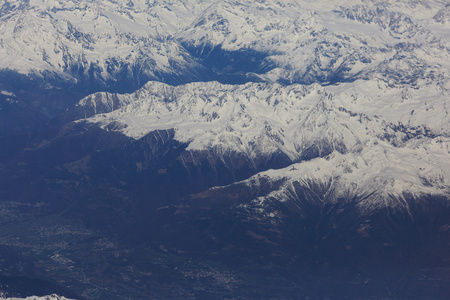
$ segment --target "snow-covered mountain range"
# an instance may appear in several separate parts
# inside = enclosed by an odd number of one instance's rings
[[[136,76],[138,72],[148,73],[150,77],[156,74],[175,72],[179,69],[195,68],[195,63],[185,58],[189,55],[176,43],[169,41],[158,33],[152,13],[145,3],[125,1],[42,1],[20,1],[16,2],[2,1],[1,6],[1,68],[13,70],[26,74],[53,74],[75,82],[81,76],[96,76],[104,80],[114,80],[124,72],[127,76]]]
[[[400,80],[404,82],[421,80],[436,81],[449,74],[448,9],[445,1],[333,1],[331,5],[329,1],[259,1],[255,2],[223,1],[148,1],[140,0],[108,1],[48,1],[38,0],[11,2],[5,0],[0,3],[1,9],[0,31],[1,35],[0,68],[13,70],[25,74],[44,74],[53,73],[68,80],[76,80],[83,76],[95,76],[103,80],[117,80],[119,76],[137,76],[139,72],[147,74],[149,78],[161,78],[162,74],[181,74],[190,69],[199,69],[201,63],[195,59],[195,55],[205,55],[216,47],[229,52],[253,50],[265,56],[251,71],[259,72],[262,80],[296,82],[304,83],[349,80],[374,77]],[[224,68],[221,72],[234,72]],[[184,47],[193,51],[188,53]]]
[[[267,54],[260,66],[268,65],[274,68],[260,75],[265,80],[307,83],[316,82],[332,82],[362,78],[382,78],[388,81],[414,82],[420,80],[436,81],[443,76],[448,76],[448,33],[448,26],[431,17],[444,13],[444,2],[390,1],[334,1],[331,5],[330,1],[263,1],[253,2],[217,1],[202,13],[195,25],[182,31],[179,35],[182,41],[196,47],[217,46],[230,51],[245,49],[251,49]],[[440,62],[436,66],[436,59]]]
[[[404,193],[418,196],[428,193],[448,196],[450,192],[450,117],[448,113],[450,98],[446,87],[436,84],[425,85],[421,88],[393,87],[381,80],[359,80],[354,82],[324,87],[316,84],[282,86],[277,84],[251,83],[241,86],[220,84],[216,82],[204,83],[194,83],[175,87],[156,82],[150,82],[133,94],[120,95],[96,94],[81,100],[76,109],[87,118],[81,121],[96,123],[106,130],[116,130],[136,139],[140,139],[152,131],[174,129],[176,141],[189,144],[187,151],[212,151],[218,158],[233,153],[244,155],[251,164],[262,157],[270,157],[281,152],[295,164],[284,170],[267,172],[264,176],[284,177],[292,182],[307,179],[322,181],[335,180],[336,184],[335,194],[328,195],[328,199],[339,199],[342,192],[364,198],[369,206],[376,206],[374,197],[385,203],[391,194],[400,197]],[[285,200],[286,194],[279,194],[277,198]]]
[[[120,1],[64,1],[24,0],[14,2],[2,0],[0,4],[0,112],[5,114],[0,125],[0,135],[30,132],[70,106],[83,96],[98,91],[132,92],[150,79],[176,85],[190,82],[218,80],[223,83],[268,82],[312,84],[317,83],[323,84],[374,79],[383,80],[392,85],[405,84],[418,85],[430,83],[445,83],[450,75],[448,4],[444,0],[422,1],[283,1],[165,1],[124,0]],[[18,123],[7,110],[24,120]]]
[[[262,298],[235,278],[250,278],[249,286],[263,287],[281,298],[405,298],[425,296],[416,290],[432,291],[436,299],[447,293],[450,280],[448,256],[450,197],[450,5],[447,0],[260,0],[256,1],[156,0],[0,0],[0,227],[0,270],[5,270],[5,282],[25,282],[29,269],[35,278],[56,282],[85,298],[143,299],[150,295],[176,299],[225,297]],[[267,284],[267,276],[289,288],[276,294],[277,283]],[[313,286],[327,279],[329,292]],[[424,284],[431,272],[436,276],[431,285]],[[370,273],[388,260],[388,268]],[[17,283],[10,290],[15,293],[22,285]],[[340,281],[346,291],[339,294]]]

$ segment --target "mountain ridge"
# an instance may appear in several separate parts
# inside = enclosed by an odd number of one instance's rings
[[[449,294],[450,196],[450,42],[447,1],[441,0],[294,0],[285,1],[123,0],[33,0],[13,1],[0,0],[0,259],[0,285],[6,296],[46,295],[55,292],[74,299],[137,299],[156,298],[179,299],[289,299],[444,298]]]

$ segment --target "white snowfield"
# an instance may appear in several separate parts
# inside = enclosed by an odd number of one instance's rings
[[[325,182],[332,181],[335,189],[330,190],[329,199],[338,199],[340,192],[365,198],[368,206],[378,206],[387,202],[391,194],[397,200],[408,194],[419,196],[427,194],[450,196],[450,96],[445,86],[432,84],[413,89],[409,86],[393,87],[381,80],[360,80],[355,82],[323,87],[317,84],[284,86],[268,83],[250,83],[243,85],[224,85],[216,82],[194,83],[175,87],[156,82],[150,82],[133,94],[115,95],[119,107],[109,112],[104,111],[90,118],[78,121],[96,123],[107,130],[109,124],[121,124],[116,129],[137,140],[153,130],[175,129],[175,139],[189,144],[187,150],[200,150],[213,151],[219,156],[231,153],[243,153],[251,160],[283,152],[296,164],[281,170],[271,170],[257,175],[275,179],[286,178],[286,186],[270,195],[280,199],[286,199],[292,182],[321,181]],[[108,99],[112,99],[112,94],[98,94],[84,98],[78,105],[87,109],[94,107],[108,107]],[[305,156],[309,149],[316,149],[316,158],[304,162]],[[247,183],[251,184],[256,180],[252,177]]]
[[[158,10],[160,5],[152,4],[146,5],[144,1],[110,1],[106,0],[90,1],[71,0],[59,1],[55,0],[5,1],[1,0],[0,5],[0,68],[14,70],[26,74],[56,73],[70,80],[76,80],[70,76],[70,69],[79,69],[80,74],[86,73],[94,65],[102,70],[101,74],[104,79],[114,78],[120,64],[128,64],[130,69],[134,66],[147,67],[146,72],[174,72],[170,64],[177,65],[181,68],[189,68],[194,67],[185,59],[186,53],[179,44],[167,40],[166,36],[171,31],[170,27],[162,26],[168,29],[162,37],[158,27],[162,25],[158,16],[154,15],[153,10]],[[186,15],[185,11],[179,10],[180,15]]]
[[[266,1],[188,0],[179,1],[163,0],[98,0],[94,1],[68,0],[64,1],[50,0],[10,1],[0,0],[0,69],[10,69],[26,74],[56,73],[72,81],[75,73],[88,74],[90,68],[99,69],[101,78],[113,80],[124,65],[128,66],[130,76],[136,72],[161,73],[171,74],[198,67],[197,63],[179,43],[193,45],[208,52],[213,45],[229,51],[252,50],[263,53],[265,58],[259,62],[260,67],[272,66],[257,76],[266,81],[320,82],[333,81],[340,77],[351,78],[369,78],[376,77],[392,80],[413,81],[419,77],[435,82],[449,77],[450,71],[450,14],[447,0],[410,1],[362,0],[316,1],[306,0]]]
[[[297,82],[313,82],[321,75],[324,81],[333,81],[333,73],[351,77],[364,78],[377,76],[388,77],[415,77],[426,74],[449,74],[449,22],[437,22],[447,9],[445,1],[326,1],[216,1],[202,13],[194,25],[180,32],[177,37],[186,42],[199,46],[207,44],[230,50],[251,49],[270,54],[265,59],[266,65],[275,64],[276,68],[262,75],[262,79],[275,81],[281,78]]]

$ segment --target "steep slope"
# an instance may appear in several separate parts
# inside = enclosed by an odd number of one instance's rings
[[[222,85],[214,82],[205,84],[194,83],[183,86],[173,87],[152,81],[135,93],[128,95],[115,95],[101,94],[81,100],[76,108],[80,115],[88,116],[97,113],[85,121],[99,124],[103,129],[118,131],[136,139],[140,138],[155,130],[175,130],[174,140],[190,145],[185,150],[193,152],[210,151],[213,156],[220,157],[232,153],[245,155],[250,163],[281,153],[293,163],[338,152],[343,155],[327,161],[331,165],[323,168],[332,173],[331,177],[345,179],[347,173],[354,173],[357,185],[368,189],[364,192],[354,191],[361,196],[391,188],[380,196],[384,199],[390,191],[396,194],[431,191],[426,186],[434,186],[436,194],[448,194],[448,175],[449,136],[448,93],[444,87],[439,85],[427,85],[420,89],[402,88],[392,88],[383,81],[358,81],[353,83],[326,87],[315,85],[306,86],[294,85],[285,87],[271,84],[247,84],[243,86]],[[391,180],[402,182],[402,174],[411,174],[405,180],[417,186],[386,184]],[[313,172],[310,176],[328,182],[327,173],[315,176],[313,164],[305,169]],[[366,165],[361,174],[351,165]],[[379,185],[372,185],[373,176],[381,176]],[[393,173],[385,172],[383,165],[391,167]],[[414,168],[406,172],[402,167],[406,165]],[[346,191],[347,183],[339,185]],[[294,168],[305,171],[301,165]],[[408,161],[411,156],[419,158]],[[331,194],[332,199],[340,198]]]
[[[419,85],[434,82],[445,82],[450,69],[448,26],[445,2],[437,0],[424,2],[410,1],[395,2],[383,1],[336,1],[331,5],[325,1],[290,1],[286,2],[260,1],[253,3],[230,1],[108,1],[35,1],[0,2],[0,91],[16,95],[12,102],[0,97],[2,119],[0,130],[4,134],[29,132],[38,127],[85,95],[99,91],[131,92],[151,80],[175,84],[197,81],[217,80],[224,83],[240,83],[260,81],[290,83],[316,83],[325,84],[375,78],[394,84],[405,83]]]
[[[11,93],[15,95],[13,102],[0,98],[0,113],[2,117],[0,124],[0,135],[28,133],[36,130],[57,114],[63,111],[82,97],[93,92],[104,90],[130,92],[140,87],[149,80],[158,80],[174,83],[195,81],[204,78],[205,71],[186,50],[175,41],[168,38],[170,19],[169,8],[161,9],[161,3],[151,5],[143,1],[58,1],[26,1],[22,0],[13,2],[5,1],[0,2],[0,90],[4,93]],[[191,12],[182,5],[173,5],[181,8],[176,12],[181,16],[188,17]],[[167,17],[162,21],[158,14]],[[167,29],[161,33],[161,27]]]
[[[255,71],[264,80],[300,83],[353,81],[358,78],[376,78],[397,82],[437,81],[449,75],[448,54],[448,35],[443,34],[447,24],[439,21],[440,27],[429,21],[436,13],[438,21],[443,18],[445,1],[435,1],[420,2],[412,1],[391,2],[387,1],[358,1],[305,1],[262,1],[254,2],[218,1],[205,10],[192,26],[178,34],[179,38],[187,44],[208,54],[214,47],[229,51],[255,50],[263,54]],[[435,64],[437,58],[439,65]]]
[[[57,76],[69,81],[85,80],[86,77],[106,82],[113,81],[122,81],[128,77],[134,78],[134,85],[139,87],[139,80],[145,81],[149,78],[159,78],[164,74],[178,75],[188,68],[195,69],[195,64],[180,46],[159,35],[153,23],[164,24],[151,18],[151,8],[142,2],[80,1],[23,1],[13,5],[7,1],[2,5],[1,32],[1,68],[17,71],[22,74],[35,74],[39,76]]]
[[[121,73],[125,76],[144,76],[161,79],[160,74],[178,74],[196,67],[176,41],[198,48],[206,48],[210,51],[217,46],[226,51],[253,50],[270,56],[258,64],[267,64],[278,68],[268,77],[274,79],[283,75],[298,82],[337,81],[360,74],[367,74],[374,68],[381,70],[380,64],[390,62],[391,70],[400,58],[422,63],[422,75],[444,70],[448,75],[448,65],[433,67],[433,58],[445,62],[446,55],[440,48],[445,47],[444,30],[449,27],[445,20],[446,10],[445,1],[429,1],[425,2],[409,1],[396,2],[382,1],[334,1],[332,5],[324,1],[309,2],[291,1],[280,3],[273,1],[260,1],[253,3],[230,1],[109,1],[37,1],[1,2],[2,59],[0,67],[24,73],[55,73],[59,76],[77,78],[88,75],[89,70],[100,80],[113,80]]]
[[[317,158],[310,161],[292,165],[284,169],[267,171],[235,185],[247,184],[251,186],[263,181],[283,182],[278,189],[263,197],[255,199],[248,207],[270,216],[272,211],[266,212],[257,208],[271,207],[273,201],[289,202],[296,201],[314,201],[335,203],[348,200],[357,201],[357,209],[360,213],[369,215],[381,208],[389,207],[394,210],[409,210],[408,203],[405,199],[420,199],[428,195],[449,197],[449,174],[450,166],[448,165],[449,143],[448,139],[438,138],[432,141],[421,142],[412,149],[406,148],[396,149],[384,142],[372,141],[373,145],[365,145],[359,153],[342,154],[334,153],[322,158]],[[298,192],[304,189],[317,192],[314,197],[308,198]]]

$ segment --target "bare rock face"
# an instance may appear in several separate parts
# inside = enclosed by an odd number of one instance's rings
[[[448,24],[450,21],[450,5],[446,5],[446,6],[437,12],[436,15],[434,15],[433,19],[437,22],[443,24]]]

